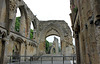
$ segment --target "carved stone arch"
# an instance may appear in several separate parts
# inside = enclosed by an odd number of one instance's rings
[[[59,25],[51,23],[45,27],[41,32],[40,34],[39,45],[40,53],[45,53],[45,42],[46,36],[49,31],[53,29],[54,30],[58,32],[56,33],[60,34],[58,36],[60,37],[61,41],[61,48],[64,50],[65,47],[62,46],[62,43],[64,43],[63,39],[64,41],[64,33],[61,26],[58,24]],[[51,34],[56,35],[58,34],[54,34],[52,33],[48,35],[53,35]],[[41,48],[40,49],[40,47],[41,47]]]
[[[13,54],[19,56],[21,53],[21,45],[24,41],[21,37],[17,37],[14,42],[13,47]]]
[[[2,38],[6,37],[7,35],[8,34],[4,31],[2,31]]]
[[[18,43],[23,43],[24,41],[21,37],[17,37],[16,40]]]
[[[20,24],[24,24],[22,25],[20,25],[20,32],[22,35],[27,37],[28,36],[29,26],[29,22],[30,24],[28,16],[28,12],[25,5],[21,5],[23,6],[18,6],[19,10],[20,10],[21,16]]]
[[[32,22],[34,29],[37,29],[37,23],[35,19],[32,21]]]
[[[12,34],[10,37],[14,42],[15,38]]]
[[[55,29],[53,28],[51,28],[51,29],[47,31],[46,36],[47,37],[53,35],[60,36],[59,32]],[[50,34],[50,32],[51,32],[51,33]]]
[[[52,23],[50,24],[43,29],[40,35],[41,35],[40,38],[44,38],[45,39],[47,32],[51,30],[52,29],[56,30],[59,34],[59,35],[63,40],[64,35],[63,30],[62,30],[60,25],[57,25]]]

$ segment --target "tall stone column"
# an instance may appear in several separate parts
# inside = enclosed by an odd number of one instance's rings
[[[7,56],[8,49],[7,48],[9,41],[7,37],[5,37],[5,39],[4,37],[2,41],[3,43],[3,49],[4,51],[2,55],[4,55],[3,60],[3,64],[6,64],[8,60],[8,54]]]
[[[65,57],[66,53],[66,42],[63,40],[61,44],[62,48],[61,51],[62,49],[62,53]]]
[[[3,8],[2,3],[3,5],[3,0],[0,0],[0,19],[1,17],[1,12],[2,14],[1,10],[2,12],[2,6]]]
[[[36,40],[36,30],[34,30],[33,33],[33,40],[37,41]]]
[[[59,51],[59,47],[58,40],[55,36],[54,39],[54,41],[53,42],[55,46],[55,49],[57,55]]]
[[[77,64],[78,64],[82,63],[80,61],[80,49],[79,40],[79,36],[80,35],[76,34],[75,39],[76,50],[76,54],[77,60],[76,59]]]
[[[4,51],[5,47],[5,42],[1,40],[2,46],[0,54],[1,52],[0,63],[1,64],[3,64],[4,60],[4,53],[5,49]]]
[[[27,44],[25,40],[25,61],[26,61],[27,49]]]
[[[25,22],[26,24],[25,20],[26,22],[25,17],[24,13],[23,12],[21,17],[20,24],[20,34],[24,36],[25,36],[25,33],[26,25]]]
[[[16,17],[17,5],[17,0],[7,0],[7,4],[8,2],[7,6],[8,18],[7,20],[8,24],[7,26],[6,24],[7,31],[8,29],[8,33],[9,35],[10,31],[15,31],[15,25]],[[8,13],[8,11],[9,11],[9,12]]]

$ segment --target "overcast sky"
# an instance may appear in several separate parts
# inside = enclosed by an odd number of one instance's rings
[[[70,10],[70,0],[24,0],[25,2],[31,10],[32,11],[34,15],[36,15],[39,20],[64,20],[69,24],[67,25],[71,26],[70,17],[69,15],[71,11]]]
[[[68,23],[69,27],[71,27],[71,23],[69,14],[71,13],[70,8],[70,0],[24,0],[24,1],[31,10],[32,11],[35,16],[36,14],[36,17],[40,20],[64,20]],[[47,38],[47,40],[51,42],[52,40],[53,42],[53,38],[49,37],[51,38]]]

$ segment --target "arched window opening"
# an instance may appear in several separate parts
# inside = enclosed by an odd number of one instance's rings
[[[20,31],[20,25],[21,13],[18,7],[17,9],[16,18],[15,27],[15,31],[18,32]]]
[[[45,47],[46,49],[45,48],[46,54],[61,54],[61,48],[60,37],[55,35],[50,35],[52,36],[48,36],[46,39]]]
[[[33,34],[34,30],[34,27],[32,22],[31,21],[30,32],[30,39],[33,39],[34,32]]]

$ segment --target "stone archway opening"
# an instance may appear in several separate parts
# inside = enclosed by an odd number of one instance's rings
[[[21,17],[21,13],[19,8],[17,8],[16,18],[17,17]]]
[[[30,39],[35,40],[36,38],[36,28],[37,30],[36,24],[36,20],[35,19],[31,22],[30,27]]]
[[[20,23],[21,17],[21,13],[19,8],[17,8],[16,18],[15,25],[15,31],[18,32],[20,31]]]
[[[45,50],[46,54],[61,54],[61,41],[60,36],[52,35],[48,36],[44,39],[46,40],[45,45]]]
[[[38,53],[42,55],[44,55],[48,52],[46,52],[46,47],[45,49],[46,46],[45,45],[46,37],[53,35],[59,36],[60,37],[61,51],[61,55],[65,55],[63,56],[67,55],[67,56],[72,54],[72,46],[73,48],[72,41],[72,37],[71,39],[72,35],[71,37],[71,31],[69,27],[67,26],[69,25],[64,22],[66,21],[59,21],[51,20],[47,22],[43,21],[39,22],[39,27],[40,25],[39,32],[40,30],[39,35],[38,41],[39,39],[39,44],[38,48],[39,52]]]
[[[30,39],[33,39],[34,34],[33,36],[34,30],[34,26],[32,22],[31,21],[30,30]]]
[[[29,31],[28,33],[29,29],[29,21],[28,23],[29,20],[27,14],[27,9],[26,11],[25,6],[18,6],[17,9],[16,18],[15,16],[16,21],[15,19],[16,23],[15,21],[15,31],[20,33],[22,36],[29,37]]]

